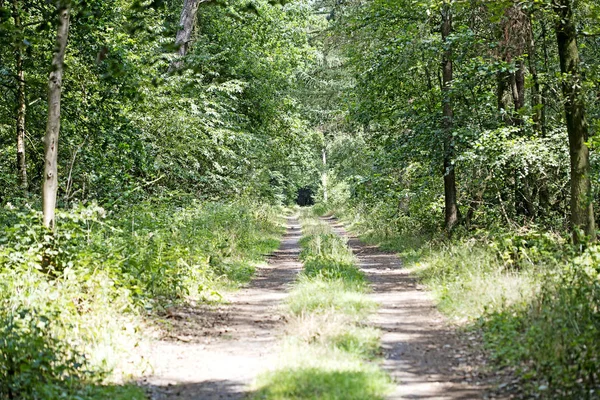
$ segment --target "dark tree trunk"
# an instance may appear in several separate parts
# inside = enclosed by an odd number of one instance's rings
[[[57,17],[58,21],[56,42],[48,84],[48,116],[46,134],[44,141],[45,160],[43,184],[42,190],[43,204],[43,222],[46,227],[54,230],[55,222],[55,213],[58,183],[57,175],[58,153],[58,143],[60,128],[62,83],[64,66],[64,59],[68,37],[70,17],[70,1],[58,1],[57,5]]]
[[[17,97],[16,111],[17,116],[16,125],[17,147],[17,173],[19,186],[26,195],[28,187],[25,146],[25,121],[26,113],[25,80],[23,64],[23,59],[22,40],[20,40],[20,36],[22,33],[22,25],[20,16],[19,1],[13,0],[12,7],[14,23],[19,35],[19,40],[17,44],[15,59],[16,63],[17,83]]]
[[[575,243],[580,243],[582,239],[580,232],[592,240],[596,238],[592,199],[590,175],[589,150],[586,144],[588,137],[588,127],[585,116],[585,109],[583,95],[581,89],[580,63],[577,42],[577,35],[571,0],[554,0],[553,7],[558,17],[556,21],[556,32],[561,71],[565,77],[562,85],[562,89],[565,102],[565,113],[569,140],[571,171],[571,226],[573,230],[573,239]]]
[[[443,117],[442,121],[444,153],[443,161],[444,173],[445,217],[445,227],[448,232],[451,232],[459,221],[459,211],[457,203],[457,195],[455,169],[453,162],[454,156],[454,141],[452,133],[453,123],[453,112],[451,90],[453,78],[453,70],[452,51],[448,42],[448,38],[452,32],[452,16],[449,3],[445,3],[442,9],[442,24],[441,29],[442,39],[445,48],[443,53],[442,68],[442,89]]]

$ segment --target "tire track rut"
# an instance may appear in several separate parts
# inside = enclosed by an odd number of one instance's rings
[[[180,307],[169,311],[165,318],[170,327],[169,332],[160,340],[153,343],[148,357],[155,370],[140,383],[147,388],[151,400],[189,400],[240,399],[246,397],[248,386],[258,374],[274,364],[278,339],[282,334],[285,320],[280,306],[302,265],[298,260],[299,248],[298,242],[301,235],[300,225],[297,219],[290,217],[287,221],[287,231],[278,250],[269,257],[267,266],[258,269],[255,277],[247,287],[227,296],[227,304],[216,306],[204,305]]]
[[[498,398],[490,390],[496,383],[494,379],[479,372],[486,362],[479,345],[478,338],[461,335],[446,320],[436,308],[429,292],[425,291],[403,266],[396,254],[386,252],[375,246],[366,245],[346,231],[343,225],[334,218],[322,218],[331,225],[335,233],[347,238],[350,247],[357,258],[361,270],[365,272],[373,290],[371,296],[379,306],[378,312],[370,319],[371,323],[382,331],[381,342],[384,355],[383,368],[392,376],[397,386],[388,399],[435,399],[446,400]]]

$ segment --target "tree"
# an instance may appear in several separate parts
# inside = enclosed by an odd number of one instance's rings
[[[58,23],[57,27],[56,46],[54,51],[48,83],[48,115],[44,148],[45,159],[42,191],[43,203],[43,225],[50,229],[54,229],[55,223],[55,213],[58,183],[57,171],[58,167],[58,144],[61,116],[61,97],[64,66],[64,60],[68,38],[70,19],[71,3],[67,0],[59,0],[56,6]]]
[[[443,116],[442,123],[444,154],[443,160],[444,174],[445,221],[446,231],[451,232],[459,221],[459,211],[457,200],[456,177],[454,163],[454,142],[452,129],[453,125],[453,112],[451,91],[453,78],[453,66],[451,45],[448,39],[452,32],[452,14],[450,2],[445,1],[441,9],[442,19],[441,32],[443,45],[442,74],[442,98]]]
[[[16,106],[17,110],[16,126],[17,148],[17,173],[20,188],[27,193],[28,186],[25,147],[25,119],[26,115],[25,80],[23,61],[23,50],[22,25],[20,13],[19,0],[12,0],[12,8],[13,16],[17,38],[15,53],[16,77],[17,81],[17,102]]]
[[[183,65],[183,59],[186,55],[188,51],[192,33],[196,22],[196,15],[200,4],[211,0],[184,0],[184,2],[180,17],[180,28],[177,33],[175,43],[177,47],[178,58],[172,62],[169,69],[172,71],[181,68]]]
[[[573,239],[576,244],[582,240],[581,233],[594,240],[596,235],[592,199],[590,172],[589,150],[586,143],[588,139],[588,127],[585,114],[585,106],[582,91],[582,86],[576,24],[571,0],[554,0],[553,8],[557,16],[555,29],[557,40],[561,71],[563,75],[562,90],[564,98],[564,105],[569,142],[571,169],[571,215],[570,220],[573,231]]]

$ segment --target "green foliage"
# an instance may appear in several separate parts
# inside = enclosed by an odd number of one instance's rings
[[[52,326],[63,322],[58,315],[43,314],[34,310],[23,309],[17,313],[11,311],[0,314],[0,379],[3,383],[0,387],[0,399],[57,399],[61,398],[98,399],[107,398],[141,400],[145,398],[143,390],[134,386],[104,386],[98,385],[105,376],[105,372],[92,367],[86,356],[73,347],[69,342],[56,336],[56,329]]]
[[[149,201],[117,214],[108,214],[96,205],[60,213],[55,236],[41,228],[39,213],[28,209],[3,208],[0,218],[6,223],[0,246],[0,291],[1,327],[6,330],[0,350],[2,374],[11,379],[14,392],[35,398],[51,399],[75,393],[83,398],[142,398],[137,389],[117,386],[100,386],[104,379],[115,380],[138,374],[144,365],[135,350],[143,341],[140,311],[151,312],[155,308],[190,299],[220,299],[219,291],[245,283],[253,273],[255,265],[278,246],[278,238],[282,231],[277,209],[245,202],[224,204],[193,201],[179,205],[172,201]],[[52,259],[51,268],[44,267],[44,256]]]
[[[495,252],[502,261],[506,269],[521,269],[533,266],[540,266],[553,267],[570,256],[574,258],[575,252],[566,242],[564,236],[550,232],[545,232],[538,227],[532,226],[515,231],[509,232],[487,233],[487,237],[485,241],[489,243],[490,249]]]
[[[374,309],[374,305],[363,293],[355,291],[356,286],[341,280],[335,280],[325,279],[318,276],[311,278],[300,278],[298,285],[291,291],[288,302],[289,307],[291,312],[296,315],[313,312],[329,312],[334,311],[350,315],[364,316]]]
[[[598,340],[600,334],[598,268],[600,258],[597,246],[590,246],[579,256],[563,236],[532,227],[515,230],[480,231],[476,233],[457,232],[452,241],[405,235],[402,231],[390,235],[385,227],[374,228],[370,223],[364,224],[361,217],[354,216],[357,223],[352,226],[359,233],[364,233],[367,240],[385,245],[388,249],[400,252],[406,267],[418,276],[433,292],[441,310],[463,323],[483,331],[485,343],[496,368],[515,369],[527,394],[549,398],[593,398],[598,390],[598,371],[600,367]],[[346,210],[346,215],[352,215],[352,210]]]
[[[447,3],[454,29],[445,42],[440,35],[440,1],[377,0],[369,2],[285,2],[230,0],[200,5],[191,42],[179,68],[172,68],[182,1],[74,1],[62,94],[58,202],[58,227],[53,233],[41,228],[39,192],[44,164],[42,137],[46,125],[48,64],[55,46],[55,14],[51,1],[29,0],[0,3],[0,203],[0,312],[4,321],[39,346],[45,386],[68,387],[68,376],[83,382],[118,368],[119,348],[132,348],[140,330],[137,314],[191,299],[218,301],[220,291],[249,281],[257,263],[278,244],[277,210],[257,203],[290,204],[300,188],[322,185],[316,198],[324,202],[305,213],[301,258],[306,266],[288,302],[295,317],[327,318],[331,310],[342,311],[349,330],[325,333],[318,342],[330,351],[359,355],[358,365],[372,353],[372,338],[356,324],[373,308],[364,293],[369,289],[345,241],[313,217],[332,210],[352,221],[362,235],[403,253],[409,267],[435,290],[443,310],[460,317],[484,317],[494,351],[526,366],[524,375],[570,397],[578,390],[594,390],[597,347],[590,343],[597,329],[596,249],[589,247],[583,255],[564,243],[571,200],[563,99],[556,95],[565,83],[554,42],[555,17],[550,1]],[[599,7],[591,0],[573,2],[582,61],[581,99],[590,122],[590,148],[597,147],[600,111],[597,101],[600,77]],[[290,370],[333,390],[372,375],[338,370],[319,375],[312,366],[285,370],[280,377],[287,383],[267,396],[295,396]],[[444,210],[444,143],[450,143],[462,222],[449,239],[442,229]],[[14,137],[21,74],[25,85],[25,148],[30,190],[18,188]],[[440,57],[451,52],[454,78],[448,92],[440,89]],[[443,127],[443,105],[452,106],[451,138]],[[592,181],[599,180],[598,155],[592,151]],[[518,105],[517,71],[523,73],[523,103]],[[34,330],[45,318],[54,322],[46,334]],[[312,396],[337,398],[337,392],[307,390]],[[70,360],[85,355],[88,364],[73,369]],[[523,344],[513,354],[505,348],[513,341]],[[10,325],[20,314],[32,319]]]
[[[306,284],[312,282],[317,285],[323,282],[334,286],[340,284],[350,292],[363,292],[366,288],[366,283],[364,275],[358,268],[354,257],[345,240],[339,235],[333,232],[326,222],[321,221],[317,218],[306,215],[302,219],[303,229],[303,235],[300,241],[301,248],[300,259],[304,265],[301,279],[306,279]],[[315,213],[313,211],[304,211],[305,214]]]
[[[383,399],[389,383],[386,375],[374,368],[370,368],[358,370],[335,370],[329,371],[322,368],[291,368],[284,370],[279,370],[267,376],[262,378],[264,382],[259,390],[254,395],[253,399],[313,399],[340,400]]]
[[[277,208],[257,203],[276,204],[292,202],[298,187],[310,185],[317,174],[312,162],[318,138],[301,114],[293,93],[298,84],[297,78],[315,59],[306,32],[311,22],[311,8],[303,1],[280,5],[261,0],[250,5],[237,0],[200,7],[189,51],[178,70],[170,68],[175,52],[174,44],[182,2],[115,0],[73,2],[62,89],[60,141],[58,147],[58,216],[54,233],[42,228],[40,190],[43,166],[43,143],[35,138],[43,137],[47,115],[46,97],[48,73],[56,35],[54,4],[37,0],[0,3],[0,204],[0,312],[4,321],[27,310],[36,310],[32,320],[50,319],[39,355],[27,359],[44,370],[38,383],[16,373],[15,379],[38,387],[14,389],[24,398],[37,389],[54,391],[34,398],[140,398],[136,390],[109,385],[146,367],[132,350],[142,342],[142,315],[187,300],[220,301],[221,292],[247,283],[264,256],[276,248],[282,233]],[[18,188],[15,143],[17,88],[24,73],[26,152],[29,191]],[[69,361],[70,351],[87,362],[75,368]],[[9,357],[28,358],[13,347],[0,353]],[[24,343],[37,340],[36,332],[21,335]],[[54,351],[57,359],[46,358]]]
[[[323,340],[328,344],[346,353],[353,354],[361,358],[368,359],[375,359],[381,352],[379,340],[380,333],[376,328],[353,326],[338,334],[334,334],[330,336],[326,336]]]
[[[18,314],[0,315],[0,379],[3,383],[0,389],[0,398],[6,399],[15,398],[59,398],[65,396],[72,396],[79,385],[79,381],[94,377],[93,373],[88,370],[87,363],[83,355],[78,353],[52,335],[50,324],[56,323],[56,316],[44,316],[28,310],[21,310]]]
[[[550,396],[558,398],[594,398],[599,389],[598,383],[600,366],[598,339],[600,332],[600,315],[599,256],[597,247],[593,246],[583,254],[556,272],[547,277],[538,296],[527,304],[517,304],[510,308],[493,313],[481,321],[487,343],[498,363],[502,365],[519,365],[519,375],[531,385],[533,392],[542,389]]]
[[[194,201],[185,206],[175,206],[161,202],[157,204],[145,203],[121,215],[118,234],[110,233],[111,247],[120,250],[118,255],[112,254],[114,264],[119,266],[119,277],[129,280],[128,287],[135,288],[137,297],[169,301],[191,297],[211,297],[219,287],[230,282],[229,278],[241,278],[242,282],[247,281],[254,270],[251,262],[256,262],[277,247],[281,226],[277,224],[276,212],[268,207],[239,203],[201,203]],[[106,245],[106,239],[101,237],[100,249]]]
[[[340,280],[344,282],[348,285],[354,285],[358,287],[362,286],[364,283],[364,273],[363,275],[354,264],[341,262],[332,256],[316,256],[308,258],[304,262],[304,272],[307,277],[317,277],[324,280]]]
[[[472,230],[528,226],[533,222],[543,229],[564,231],[569,217],[569,161],[562,98],[551,93],[559,93],[563,83],[553,33],[554,15],[549,2],[529,2],[447,3],[453,22],[453,30],[446,42],[442,42],[439,9],[441,2],[382,1],[332,6],[331,34],[346,68],[345,73],[353,83],[343,88],[340,102],[342,121],[324,131],[328,153],[329,186],[347,186],[347,193],[330,196],[329,202],[337,209],[350,204],[356,212],[370,215],[360,221],[377,229],[382,224],[390,237],[404,230],[426,236],[437,235],[444,218],[443,145],[448,139],[443,128],[442,106],[448,101],[453,113],[451,130],[452,160],[456,177],[461,223]],[[599,108],[594,98],[598,84],[597,40],[581,36],[579,42],[586,71],[583,91],[589,118],[596,121]],[[452,52],[453,80],[446,99],[442,99],[439,60],[446,49]],[[573,5],[580,26],[597,26],[597,11],[588,0]],[[520,68],[524,75],[523,104],[519,104],[508,86]],[[596,157],[592,153],[593,176],[598,176]]]
[[[181,69],[170,70],[182,2],[151,2],[143,6],[132,0],[74,2],[67,51],[62,100],[61,137],[58,161],[60,206],[68,206],[79,201],[94,200],[112,209],[114,205],[123,207],[164,191],[179,190],[212,199],[230,198],[244,194],[284,202],[292,202],[297,188],[313,182],[317,170],[312,166],[315,138],[300,111],[294,94],[298,78],[314,61],[314,49],[305,32],[311,24],[310,8],[303,0],[280,6],[261,0],[249,7],[247,2],[235,0],[199,8],[193,41]],[[0,154],[4,155],[0,164],[0,198],[9,200],[21,193],[17,185],[15,165],[15,111],[18,67],[14,58],[18,48],[23,54],[26,89],[26,128],[30,137],[43,137],[47,114],[45,101],[49,63],[55,41],[54,12],[52,4],[37,0],[19,2],[21,26],[16,26],[10,2],[0,6],[2,41],[0,56],[0,80],[3,96],[0,102]],[[35,195],[41,182],[39,171],[43,166],[43,143],[28,139],[26,152],[31,194]]]

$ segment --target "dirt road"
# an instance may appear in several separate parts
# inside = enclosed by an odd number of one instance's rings
[[[184,400],[243,399],[248,393],[248,387],[259,373],[275,365],[278,339],[283,335],[285,320],[281,306],[291,283],[302,267],[298,259],[301,230],[297,219],[288,217],[288,228],[279,250],[270,258],[267,266],[260,269],[249,286],[229,296],[227,305],[186,307],[170,311],[165,318],[170,327],[167,335],[152,346],[150,360],[156,369],[142,384],[147,387],[151,400]],[[478,374],[476,366],[485,362],[483,357],[465,334],[458,334],[435,308],[431,297],[403,268],[397,256],[364,244],[347,233],[335,219],[324,219],[332,225],[335,232],[348,238],[348,242],[372,285],[372,297],[381,307],[369,322],[382,331],[383,367],[393,378],[397,386],[389,399],[434,399],[447,400],[499,398],[489,392],[490,381]]]
[[[256,276],[249,286],[227,297],[227,304],[216,306],[203,305],[196,307],[188,306],[169,311],[165,318],[169,328],[162,339],[153,344],[149,358],[155,370],[142,384],[147,387],[151,400],[191,400],[240,399],[245,397],[248,386],[259,373],[273,364],[276,353],[276,346],[285,322],[280,306],[286,295],[290,284],[302,267],[298,260],[300,228],[297,218],[287,218],[287,232],[283,239],[279,250],[270,257],[267,266],[258,270]]]
[[[396,388],[389,399],[435,399],[446,400],[498,398],[490,392],[490,378],[480,375],[477,368],[485,362],[474,337],[457,333],[455,327],[450,326],[435,307],[432,298],[402,266],[400,259],[394,254],[383,251],[376,246],[366,245],[348,233],[338,221],[332,218],[324,218],[332,227],[335,232],[347,238],[349,244],[358,260],[360,269],[365,272],[373,290],[372,297],[379,305],[378,313],[371,318],[371,323],[382,331],[381,341],[385,359],[383,366],[396,382]]]

